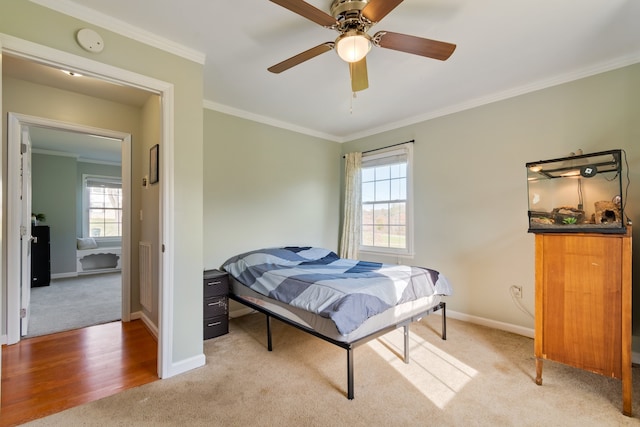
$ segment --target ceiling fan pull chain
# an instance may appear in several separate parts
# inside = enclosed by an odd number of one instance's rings
[[[353,99],[355,99],[357,95],[358,94],[354,91],[353,90],[352,95],[350,98],[350,113],[352,116],[353,112]]]

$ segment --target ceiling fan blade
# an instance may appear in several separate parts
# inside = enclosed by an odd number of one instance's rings
[[[353,63],[349,63],[350,73],[351,79],[352,91],[355,92],[363,90],[368,88],[368,76],[366,58],[365,56],[363,59],[357,62]]]
[[[326,42],[294,56],[268,68],[268,71],[275,73],[280,73],[301,63],[311,59],[334,48],[334,42]]]
[[[381,20],[389,13],[399,5],[404,0],[370,0],[370,2],[363,8],[362,13],[366,18],[375,23]]]
[[[377,41],[377,45],[384,48],[410,53],[427,57],[444,61],[449,58],[456,48],[455,44],[408,35],[382,31],[375,34],[373,39]]]
[[[293,12],[318,24],[325,27],[331,27],[337,24],[336,19],[330,15],[302,0],[269,0]]]

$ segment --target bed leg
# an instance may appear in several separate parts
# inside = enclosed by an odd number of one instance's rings
[[[441,304],[442,308],[442,339],[445,340],[446,340],[446,303],[442,302]]]
[[[348,382],[347,386],[348,386],[347,396],[349,400],[354,400],[354,379],[353,364],[354,366],[353,357],[353,347],[348,347],[347,350],[347,378]]]
[[[409,362],[409,324],[405,325],[404,326],[404,363],[408,364]]]
[[[271,317],[268,315],[266,315],[267,331],[268,351],[272,351],[272,343],[271,324]]]

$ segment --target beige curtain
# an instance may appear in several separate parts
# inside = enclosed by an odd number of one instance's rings
[[[345,193],[343,223],[340,250],[340,258],[358,259],[358,251],[361,232],[360,228],[361,220],[361,169],[362,153],[358,152],[345,154]]]

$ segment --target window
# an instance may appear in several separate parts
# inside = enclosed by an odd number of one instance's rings
[[[121,179],[117,177],[109,177],[89,175],[84,175],[83,178],[83,203],[85,208],[83,225],[85,237],[93,237],[99,239],[120,238],[122,235],[122,188]]]
[[[361,251],[379,252],[397,255],[411,255],[413,251],[411,195],[411,184],[412,146],[410,143],[381,152],[373,152],[369,155],[363,153],[361,172],[362,184]]]

